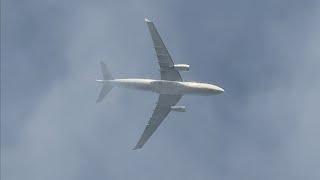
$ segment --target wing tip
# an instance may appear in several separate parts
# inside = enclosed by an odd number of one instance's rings
[[[146,21],[144,22],[153,22],[149,19],[147,18],[143,19]]]
[[[142,148],[143,147],[136,145],[138,146],[136,146],[131,150],[137,150]]]

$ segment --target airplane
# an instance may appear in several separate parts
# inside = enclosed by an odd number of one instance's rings
[[[96,102],[101,102],[114,86],[142,90],[151,91],[159,94],[158,101],[153,113],[144,130],[138,142],[132,150],[141,149],[171,111],[181,112],[185,112],[186,110],[185,106],[178,106],[176,105],[183,95],[187,94],[202,95],[215,95],[223,93],[224,89],[216,85],[205,83],[183,81],[179,71],[189,71],[190,66],[186,64],[174,64],[172,59],[155,26],[153,22],[146,18],[145,21],[150,32],[160,68],[160,72],[161,80],[147,79],[114,79],[108,69],[104,62],[100,62],[103,79],[97,81],[103,85]]]

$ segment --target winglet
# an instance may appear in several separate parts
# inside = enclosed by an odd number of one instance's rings
[[[144,19],[146,22],[150,22],[152,21],[146,18]]]
[[[131,150],[135,150],[140,149],[140,148],[136,146]]]
[[[143,148],[142,147],[142,146],[138,144],[131,150],[135,150]]]

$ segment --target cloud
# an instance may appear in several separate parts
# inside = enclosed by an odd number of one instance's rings
[[[1,75],[1,177],[7,179],[144,179],[317,179],[319,166],[318,123],[317,105],[319,101],[319,43],[318,4],[310,2],[303,5],[296,1],[287,6],[289,1],[272,1],[267,3],[241,2],[207,2],[199,3],[165,2],[130,1],[56,2],[35,0],[23,4],[19,1],[6,2],[4,19],[6,26],[1,29],[4,33]],[[98,61],[105,60],[115,77],[145,77],[158,78],[157,66],[149,35],[143,19],[146,15],[155,21],[162,36],[176,62],[186,62],[191,64],[192,72],[183,73],[184,79],[196,79],[217,83],[226,89],[225,94],[211,98],[185,96],[180,103],[188,106],[188,112],[183,114],[171,113],[142,151],[131,151],[151,114],[157,94],[114,88],[102,104],[94,104],[100,87],[93,80],[99,76]]]

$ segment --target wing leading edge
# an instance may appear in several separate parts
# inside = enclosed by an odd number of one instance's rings
[[[172,106],[176,105],[179,100],[180,100],[182,96],[180,95],[168,95],[160,94],[158,100],[156,107],[152,115],[152,116],[148,122],[144,131],[139,140],[137,144],[134,148],[134,150],[142,148],[143,146],[152,135],[166,117],[170,112],[171,110],[171,106]]]
[[[147,19],[145,19],[146,22],[152,38],[153,43],[157,57],[160,68],[161,74],[161,79],[163,80],[176,81],[182,81],[181,75],[180,75],[179,71],[175,70],[174,67],[174,63],[168,51],[159,34],[154,24],[154,23]]]

